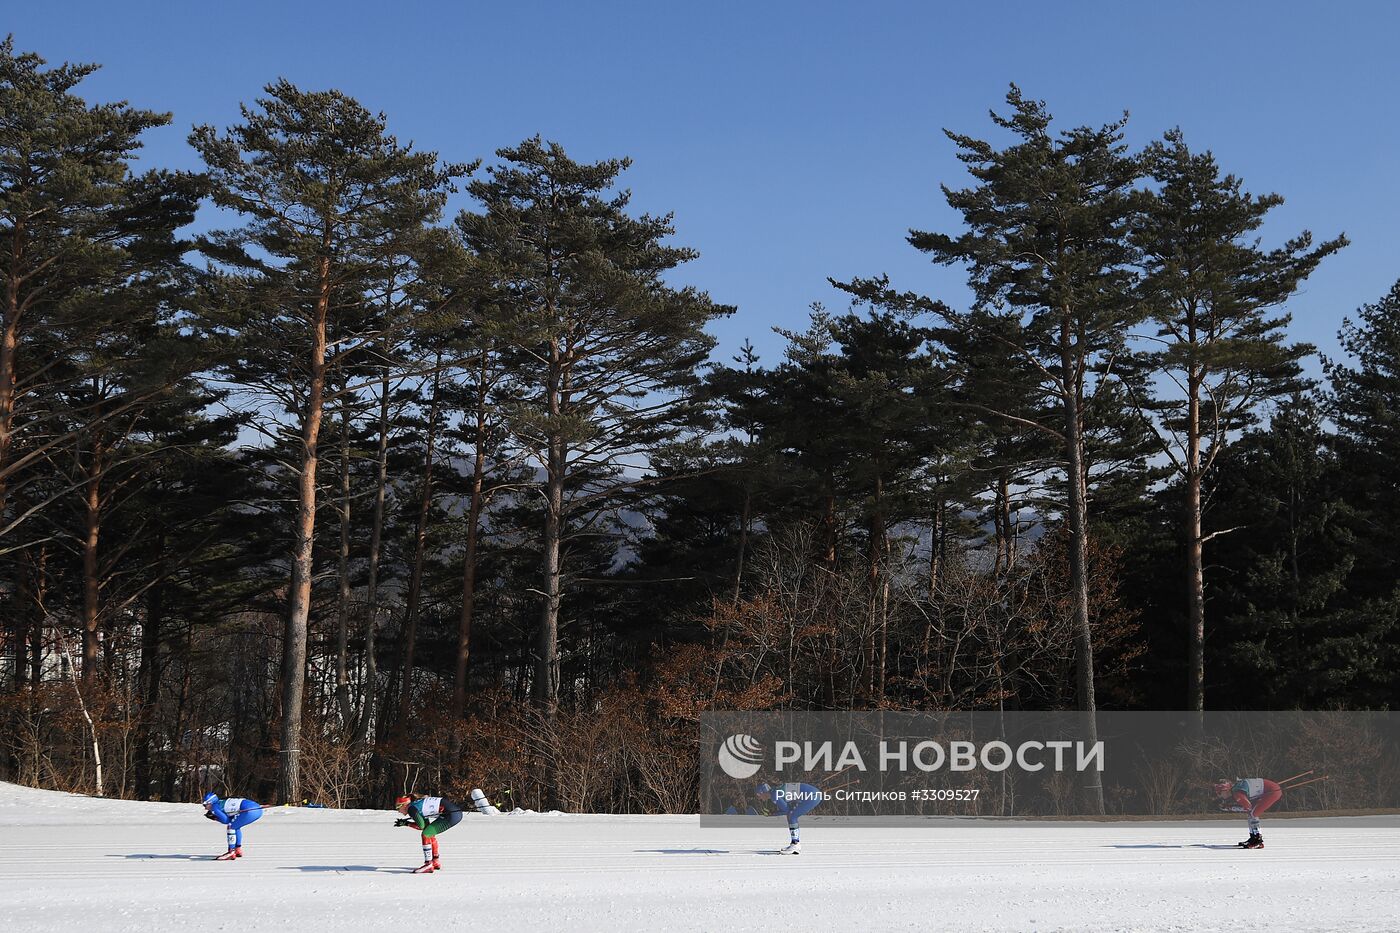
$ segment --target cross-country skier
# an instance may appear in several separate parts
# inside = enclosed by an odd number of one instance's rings
[[[755,795],[774,805],[779,811],[787,816],[790,838],[790,844],[778,851],[782,854],[800,854],[799,819],[823,801],[824,793],[820,788],[807,784],[788,783],[771,786],[763,782],[755,788]]]
[[[242,857],[242,832],[243,828],[260,818],[264,808],[252,799],[233,797],[221,799],[214,793],[210,792],[204,796],[203,801],[206,810],[205,817],[226,824],[227,851],[215,860],[230,861]]]
[[[1214,788],[1222,810],[1248,813],[1249,838],[1238,844],[1241,848],[1261,849],[1265,846],[1261,835],[1259,816],[1273,806],[1282,797],[1283,789],[1275,781],[1259,778],[1243,778],[1232,781],[1223,778],[1215,782]]]
[[[441,869],[437,836],[456,825],[462,818],[463,812],[460,807],[443,797],[426,797],[414,795],[396,798],[396,808],[405,818],[396,821],[396,826],[416,827],[420,830],[424,861],[422,865],[415,869],[413,873],[430,873]]]

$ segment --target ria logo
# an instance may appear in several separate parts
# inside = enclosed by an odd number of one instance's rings
[[[732,778],[740,780],[751,778],[761,769],[763,761],[763,748],[760,742],[751,736],[743,733],[732,735],[725,740],[719,750],[717,757],[721,769]]]

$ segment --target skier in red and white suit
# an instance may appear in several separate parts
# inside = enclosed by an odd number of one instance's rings
[[[1264,848],[1258,817],[1279,801],[1284,791],[1276,781],[1260,778],[1240,778],[1232,782],[1225,779],[1217,780],[1214,786],[1221,809],[1236,812],[1248,813],[1249,838],[1238,845],[1243,848]]]

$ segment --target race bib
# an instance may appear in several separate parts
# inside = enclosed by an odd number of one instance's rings
[[[226,815],[232,816],[238,814],[246,798],[228,798],[223,803],[223,809]]]
[[[1262,796],[1264,792],[1263,780],[1259,778],[1251,778],[1240,781],[1244,786],[1244,791],[1247,797],[1253,799]]]
[[[440,814],[442,798],[438,797],[426,797],[421,800],[421,806],[420,811],[423,817],[430,820],[435,818]]]

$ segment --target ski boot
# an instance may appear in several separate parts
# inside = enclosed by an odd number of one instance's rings
[[[241,850],[241,846],[236,846],[234,850],[234,854],[235,858],[242,858],[243,854]]]
[[[219,861],[232,861],[238,857],[236,849],[231,848],[221,855],[217,856],[214,860]]]
[[[429,861],[412,870],[412,873],[419,874],[426,874],[431,873],[436,870],[433,862]]]
[[[801,851],[800,842],[793,842],[779,850],[779,854],[784,854],[799,855]]]
[[[1238,843],[1238,847],[1246,849],[1260,849],[1264,848],[1264,842],[1260,833],[1252,833],[1247,840]]]

